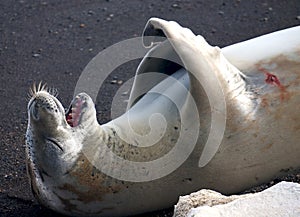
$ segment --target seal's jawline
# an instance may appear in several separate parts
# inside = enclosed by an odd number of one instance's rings
[[[65,115],[67,123],[72,127],[75,127],[79,125],[82,109],[82,107],[84,103],[84,102],[79,96],[78,98],[76,97],[71,104],[68,110]]]

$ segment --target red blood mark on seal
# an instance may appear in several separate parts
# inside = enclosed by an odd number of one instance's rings
[[[279,80],[276,75],[272,74],[268,72],[266,72],[265,74],[266,76],[266,80],[265,78],[266,83],[275,85],[276,86],[280,87],[282,86]]]
[[[269,71],[264,68],[259,67],[258,69],[263,72],[264,72],[266,77],[265,80],[266,83],[269,84],[273,85],[278,87],[281,92],[281,100],[283,100],[287,97],[285,96],[287,92],[286,93],[286,89],[285,86],[283,86],[277,76],[273,74]]]
[[[259,70],[265,73],[266,77],[265,82],[268,84],[274,85],[278,87],[281,90],[285,90],[285,88],[281,83],[276,75],[273,74],[267,70],[263,68],[259,68]]]

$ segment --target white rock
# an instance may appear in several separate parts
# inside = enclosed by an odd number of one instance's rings
[[[234,195],[228,197],[221,194],[211,190],[203,189],[199,191],[189,195],[183,196],[180,197],[178,202],[176,206],[175,204],[174,216],[179,217],[186,217],[187,213],[193,208],[200,206],[214,206],[220,204],[225,204],[230,202],[242,196],[238,196]]]
[[[261,217],[265,216],[272,217],[279,216],[300,217],[300,184],[289,182],[282,182],[278,184],[258,193],[241,195],[225,196],[210,190],[202,190],[187,196],[180,197],[179,201],[175,207],[174,216],[179,217],[187,216],[190,217],[228,217],[246,217]]]

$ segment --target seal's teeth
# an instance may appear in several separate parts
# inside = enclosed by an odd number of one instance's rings
[[[72,117],[72,113],[69,113],[66,118],[67,122],[70,121],[71,121]]]
[[[66,119],[68,124],[72,127],[75,127],[79,125],[81,114],[83,104],[87,101],[85,100],[83,100],[80,96],[76,96],[74,100],[73,100],[71,105],[66,115]]]
[[[73,127],[73,116],[72,118],[73,114],[71,113],[70,112],[67,116],[66,120],[68,124],[72,127]]]

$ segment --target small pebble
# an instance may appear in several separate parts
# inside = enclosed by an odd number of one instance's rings
[[[94,15],[96,13],[94,11],[90,10],[88,12],[89,15]]]
[[[32,55],[32,56],[36,58],[41,56],[39,55],[41,54],[36,53]]]
[[[128,91],[124,91],[122,94],[122,96],[126,96],[128,93]]]
[[[121,80],[114,79],[109,82],[112,84],[118,84],[119,85],[123,84],[123,81]]]
[[[175,8],[180,9],[181,8],[178,4],[174,3],[173,5],[172,3],[172,7]]]
[[[220,15],[224,15],[224,12],[223,11],[219,11],[218,14]]]
[[[117,83],[117,79],[116,81],[115,79],[110,82],[112,84],[116,84]]]
[[[86,25],[82,23],[81,25],[80,23],[80,28],[84,28],[85,26]]]

